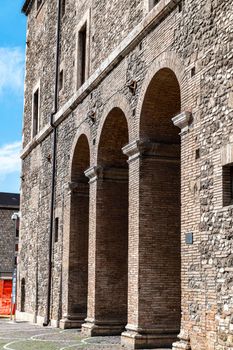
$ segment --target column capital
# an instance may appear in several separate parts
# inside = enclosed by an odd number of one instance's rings
[[[94,166],[89,168],[84,172],[85,174],[85,176],[89,178],[89,182],[92,183],[99,179],[103,177],[103,168],[100,166]]]
[[[138,158],[140,156],[142,149],[143,141],[139,140],[135,140],[133,141],[122,148],[122,152],[129,157],[129,161],[131,161]]]
[[[155,142],[148,140],[136,140],[122,148],[123,153],[127,155],[128,155],[129,159],[128,160],[129,163],[137,159],[142,156],[146,157],[150,157],[156,160],[173,161],[179,160],[180,158],[180,145],[178,144],[170,144]]]
[[[126,181],[128,178],[128,168],[110,167],[95,166],[90,168],[85,171],[85,175],[90,179],[90,183],[91,183],[98,180],[107,181],[120,181],[118,182]]]
[[[183,112],[182,112],[176,116],[172,118],[172,120],[173,124],[181,129],[181,134],[188,131],[190,123],[192,119],[192,113],[189,111],[185,111]]]

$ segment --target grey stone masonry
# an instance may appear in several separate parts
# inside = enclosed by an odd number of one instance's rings
[[[12,219],[13,214],[19,211],[19,194],[0,193],[0,279],[5,277],[11,277],[12,275],[13,269],[15,265],[15,256],[16,230],[15,223]]]

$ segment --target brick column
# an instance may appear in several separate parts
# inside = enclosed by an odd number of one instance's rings
[[[121,334],[127,322],[127,279],[128,217],[128,169],[120,168],[111,168],[105,169],[98,167],[89,169],[86,173],[90,179],[90,213],[89,262],[88,313],[86,321],[82,328],[83,333],[88,336]]]
[[[63,265],[63,275],[64,279],[63,284],[63,288],[66,292],[65,305],[63,305],[63,317],[60,323],[60,327],[64,329],[69,328],[80,328],[86,317],[87,307],[87,269],[88,263],[87,259],[88,239],[88,228],[89,220],[88,216],[89,210],[89,183],[69,183],[69,191],[66,203],[69,216],[65,222],[67,226],[65,229],[66,243],[64,251],[66,261]]]
[[[126,330],[122,335],[122,344],[133,348],[164,347],[169,347],[176,338],[180,328],[180,146],[137,140],[123,148],[123,152],[129,156],[129,239],[128,322]]]

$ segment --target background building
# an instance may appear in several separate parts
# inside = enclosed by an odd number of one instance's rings
[[[5,193],[0,193],[0,315],[10,313],[10,303],[12,288],[12,277],[14,269],[17,263],[18,242],[19,234],[19,220],[12,220],[13,214],[19,211],[20,199],[19,194]]]
[[[158,347],[171,347],[174,341],[173,349],[224,350],[232,348],[233,275],[232,266],[232,204],[233,162],[232,21],[231,0],[162,0],[158,1],[142,0],[87,0],[83,1],[69,0],[26,0],[23,9],[28,17],[23,151],[22,214],[18,306],[18,318],[67,328],[81,326],[84,333],[89,335],[122,334],[122,343],[135,348]]]

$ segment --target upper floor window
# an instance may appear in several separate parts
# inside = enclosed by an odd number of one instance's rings
[[[77,37],[76,41],[77,45],[76,68],[76,87],[77,89],[81,87],[84,83],[88,77],[89,71],[89,61],[90,49],[89,45],[90,29],[90,10],[88,10],[79,24],[77,28]]]
[[[63,89],[64,85],[64,71],[62,68],[59,74],[59,91],[61,91]]]
[[[161,1],[159,0],[149,0],[149,10],[150,10]]]
[[[78,58],[78,66],[79,70],[78,75],[79,84],[77,85],[81,86],[85,81],[86,77],[86,59],[87,41],[87,25],[86,22],[79,32],[78,37],[78,43],[79,47],[78,49],[79,53]]]
[[[55,218],[54,229],[54,242],[58,242],[59,234],[59,218],[57,218],[59,217]]]
[[[39,9],[42,4],[43,0],[37,0],[36,4],[37,10]]]
[[[35,137],[39,131],[39,109],[40,97],[40,93],[39,88],[36,88],[36,89],[33,94],[33,102],[32,100],[33,105],[33,109],[32,114],[33,114],[32,127],[32,137]]]
[[[63,17],[65,15],[66,9],[66,0],[62,0],[61,5],[61,16]]]

